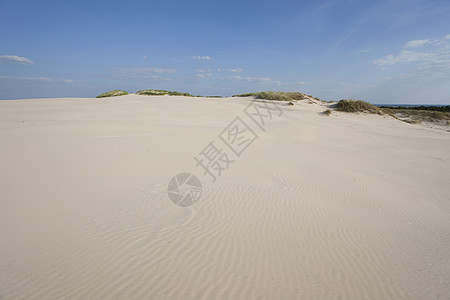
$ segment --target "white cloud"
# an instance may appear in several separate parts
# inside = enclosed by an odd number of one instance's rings
[[[209,78],[213,76],[213,74],[211,73],[197,73],[195,76],[195,77],[203,79]]]
[[[217,71],[220,72],[223,70],[221,68],[217,68]]]
[[[0,62],[8,63],[8,62],[21,64],[25,65],[34,64],[34,62],[27,58],[18,56],[10,55],[1,55],[0,58]]]
[[[279,85],[282,83],[279,81],[274,81],[270,78],[264,77],[243,77],[238,75],[234,75],[226,78],[224,79],[228,79],[237,80],[249,82],[260,83],[275,84]]]
[[[146,56],[142,56],[143,59],[146,60],[149,58]]]
[[[212,69],[197,69],[195,70],[194,71],[194,72],[199,73],[209,73],[213,71]]]
[[[172,69],[156,68],[141,68],[142,70],[151,72],[160,73],[167,73],[169,74],[176,73],[177,70],[176,69]]]
[[[310,85],[308,84],[310,83],[301,81],[297,83],[300,85]]]
[[[196,73],[194,77],[204,79],[209,78],[213,76],[213,69],[197,69],[193,71]]]
[[[422,46],[430,42],[430,40],[429,39],[426,39],[422,40],[416,40],[410,41],[406,43],[405,48],[413,48]]]
[[[65,79],[56,79],[45,77],[32,77],[12,76],[0,76],[0,80],[18,81],[27,82],[59,82],[72,84],[73,82],[74,84],[73,80]]]
[[[74,83],[73,80],[61,79],[62,82],[69,83],[71,84]]]
[[[209,56],[192,56],[191,58],[198,60],[211,60],[213,59]]]
[[[364,49],[357,51],[360,53],[367,53],[373,51],[373,49],[371,48],[367,48],[369,49]]]
[[[409,63],[413,62],[424,63],[435,63],[439,61],[444,61],[450,58],[450,45],[449,41],[450,39],[450,35],[448,35],[443,38],[435,40],[426,39],[422,40],[416,40],[407,42],[404,47],[398,55],[390,54],[383,57],[379,59],[374,60],[372,63],[379,66],[384,66],[391,65],[399,63]],[[419,52],[417,51],[408,50],[408,48],[416,48],[427,44],[426,51]]]
[[[420,61],[431,59],[433,55],[429,53],[418,52],[412,51],[404,50],[398,55],[394,55],[390,54],[380,59],[373,61],[373,64],[380,66],[388,65],[392,65],[398,63],[404,63]]]
[[[373,61],[373,64],[380,66],[382,70],[390,70],[386,67],[398,64],[403,64],[401,73],[394,76],[392,80],[400,80],[404,83],[407,83],[413,85],[423,84],[424,82],[436,84],[436,82],[444,82],[450,80],[450,38],[445,37],[434,40],[420,40],[420,42],[414,41],[408,42],[398,55],[390,54],[384,57]],[[428,46],[422,51],[410,51],[411,45],[423,45],[425,44]]]
[[[240,73],[244,70],[241,68],[237,68],[235,69],[230,69],[230,72],[236,73]]]
[[[143,67],[141,68],[110,68],[109,71],[114,75],[120,77],[135,79],[155,79],[172,80],[169,78],[165,78],[160,76],[160,74],[172,74],[177,72],[177,69],[151,68],[147,68]]]

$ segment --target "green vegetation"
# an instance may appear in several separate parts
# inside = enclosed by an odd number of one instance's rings
[[[406,122],[415,124],[416,123],[428,122],[433,123],[438,123],[442,125],[450,125],[450,112],[446,111],[421,110],[411,107],[404,107],[402,108],[382,108],[385,112],[396,118]]]
[[[336,106],[336,110],[344,112],[363,112],[377,114],[381,115],[384,114],[384,111],[376,106],[367,102],[361,100],[357,100],[345,99],[339,101]]]
[[[447,106],[379,106],[384,109],[397,110],[411,110],[430,111],[449,112],[450,112],[450,105],[445,105]]]
[[[291,101],[286,105],[290,105],[291,106],[295,104]]]
[[[99,95],[95,98],[113,97],[116,96],[128,95],[128,92],[119,90],[112,90],[114,91],[110,91]]]
[[[148,90],[142,90],[137,92],[136,94],[141,95],[155,95],[159,96],[164,95],[177,96],[181,96],[194,97],[194,96],[188,93],[183,93],[174,91],[158,90],[146,89]]]
[[[336,110],[346,112],[364,112],[382,115],[387,114],[395,118],[405,122],[415,124],[425,122],[433,123],[446,126],[450,124],[450,106],[430,106],[408,107],[390,107],[388,106],[378,107],[369,103],[359,100],[340,100],[336,106]]]
[[[260,92],[248,93],[237,95],[233,95],[233,97],[248,97],[252,96],[258,99],[274,100],[281,101],[295,101],[300,100],[309,99],[308,96],[302,93],[298,92],[282,92],[270,91],[266,91],[264,92]]]
[[[329,109],[328,109],[323,112],[326,116],[329,116],[331,114],[331,110]]]

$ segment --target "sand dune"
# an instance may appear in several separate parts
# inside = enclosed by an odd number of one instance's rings
[[[261,129],[243,111],[252,102],[251,98],[216,99],[128,95],[103,99],[45,99],[0,101],[0,299],[367,299],[448,299],[450,295],[450,202],[450,134],[446,132],[404,123],[389,117],[334,112],[328,117],[321,113],[327,108],[323,103],[302,101],[291,107],[281,103]],[[182,208],[169,201],[167,186],[172,177],[181,172],[193,173],[202,182],[202,195],[194,205]],[[237,116],[258,136],[238,157],[218,137]],[[212,141],[234,161],[213,181],[193,159]]]

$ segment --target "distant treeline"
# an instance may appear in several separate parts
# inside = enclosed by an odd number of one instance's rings
[[[445,112],[450,112],[450,105],[446,105],[448,106],[378,106],[381,108],[393,109],[397,109],[418,110],[436,111]]]

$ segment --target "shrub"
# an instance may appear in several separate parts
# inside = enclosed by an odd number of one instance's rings
[[[265,92],[244,93],[246,94],[233,95],[233,97],[247,97],[252,96],[258,99],[274,100],[281,101],[292,101],[308,99],[308,96],[302,93],[298,92],[285,92],[267,91],[263,91]]]
[[[164,95],[177,96],[181,96],[194,97],[194,96],[188,93],[185,93],[173,91],[159,90],[148,89],[146,90],[142,90],[137,92],[136,94],[141,95]]]
[[[403,121],[410,123],[420,123],[424,121],[426,122],[448,124],[450,120],[450,112],[440,111],[423,110],[419,110],[415,108],[394,108],[396,109],[388,108],[383,109],[392,116]]]
[[[336,108],[338,111],[349,112],[364,112],[378,114],[384,114],[383,110],[374,105],[364,101],[360,100],[359,100],[343,99],[345,100],[341,100],[337,103]]]
[[[328,116],[331,114],[331,110],[328,109],[323,112],[323,113]]]
[[[128,95],[128,92],[119,90],[115,90],[111,91],[101,94],[95,97],[97,98],[112,97],[117,96]]]

